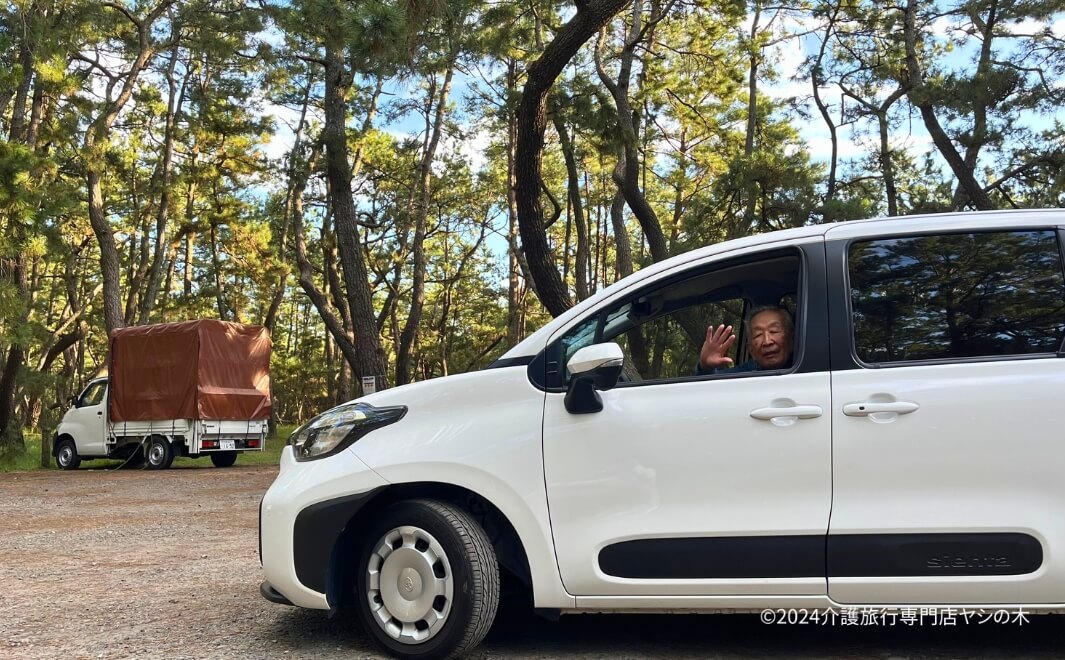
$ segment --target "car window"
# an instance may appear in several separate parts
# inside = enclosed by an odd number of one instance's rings
[[[78,407],[83,407],[97,405],[102,403],[106,387],[106,382],[93,383],[84,391],[79,400]]]
[[[856,242],[849,249],[849,270],[855,354],[866,363],[1047,353],[1059,351],[1065,332],[1065,283],[1056,233],[1052,230],[972,233],[896,238]]]
[[[604,341],[615,341],[623,348],[631,379],[648,380],[694,376],[699,353],[709,325],[732,325],[738,340],[742,332],[744,300],[738,298],[723,301],[696,305],[654,319],[614,336],[604,336]],[[736,341],[728,352],[728,356],[737,362],[740,342]]]
[[[757,306],[782,306],[790,312],[796,307],[800,279],[800,259],[796,251],[769,259],[726,264],[713,268],[703,267],[669,279],[665,283],[643,289],[633,296],[607,307],[573,327],[561,338],[563,374],[567,382],[569,375],[564,366],[578,349],[594,343],[617,342],[625,353],[625,367],[622,380],[630,382],[695,377],[699,354],[710,325],[732,325],[737,339],[727,354],[737,366],[747,360],[743,321],[745,313]]]

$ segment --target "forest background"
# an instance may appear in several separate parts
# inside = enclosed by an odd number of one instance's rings
[[[13,0],[0,7],[0,457],[24,452],[24,433],[54,428],[70,396],[106,367],[107,333],[117,327],[205,317],[266,325],[274,340],[272,375],[277,420],[289,425],[359,394],[361,376],[375,376],[379,388],[483,367],[550,318],[634,270],[693,248],[757,232],[858,218],[954,210],[1062,206],[1065,157],[1065,0],[780,0],[487,0],[259,0]]]

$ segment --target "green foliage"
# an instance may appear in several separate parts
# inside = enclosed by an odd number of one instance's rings
[[[390,365],[412,302],[413,243],[427,134],[436,119],[432,104],[448,66],[455,68],[452,95],[442,114],[443,138],[430,166],[424,309],[413,347],[413,370],[419,379],[483,367],[509,347],[510,324],[520,337],[548,321],[510,253],[510,170],[517,103],[528,68],[573,13],[573,3],[298,0],[248,4],[239,0],[181,0],[160,15],[148,34],[152,53],[107,139],[86,150],[87,126],[119,93],[140,46],[134,23],[114,6],[83,0],[7,3],[0,14],[0,357],[16,344],[27,350],[16,384],[18,427],[49,427],[61,411],[50,406],[66,398],[106,363],[99,239],[88,223],[86,165],[99,165],[106,216],[119,253],[120,303],[130,322],[158,322],[210,316],[261,324],[272,311],[276,407],[282,421],[296,423],[347,396],[342,354],[297,279],[293,215],[300,206],[311,281],[338,318],[347,304],[332,207],[340,194],[354,197],[372,292],[372,308],[346,311],[374,318]],[[605,28],[599,57],[607,77],[616,79],[626,49],[633,54],[628,99],[638,131],[640,189],[658,218],[672,254],[754,232],[882,215],[892,202],[900,213],[939,212],[968,205],[938,148],[925,138],[915,102],[929,99],[949,138],[998,207],[1062,206],[1065,201],[1065,123],[1059,118],[1065,58],[1059,31],[1063,10],[1058,0],[965,0],[919,3],[917,52],[925,70],[925,85],[909,89],[901,7],[865,0],[788,3],[711,2],[644,3],[639,43],[631,44],[634,3]],[[642,227],[624,205],[619,234],[610,217],[621,142],[614,99],[597,72],[591,43],[569,63],[551,95],[543,161],[544,207],[558,219],[547,231],[560,273],[576,293],[576,226],[565,165],[551,119],[559,118],[572,145],[585,224],[587,291],[594,292],[621,277],[620,248],[629,244],[636,269],[651,263]],[[350,190],[332,190],[322,171],[323,67],[327,50],[343,58],[352,174]],[[821,115],[772,92],[772,86],[800,82],[807,95],[814,72],[844,148],[829,193],[828,154],[806,144]],[[686,345],[662,345],[665,369],[682,369]],[[747,136],[751,65],[758,67],[750,152]],[[799,67],[773,56],[798,44],[811,59]],[[121,3],[142,21],[155,3]],[[65,350],[50,350],[71,332],[81,337]],[[25,107],[17,108],[16,91],[26,82]],[[25,287],[15,279],[13,264],[24,265]],[[158,265],[156,293],[148,283]],[[751,36],[754,7],[761,17]],[[825,55],[812,59],[824,39]]]

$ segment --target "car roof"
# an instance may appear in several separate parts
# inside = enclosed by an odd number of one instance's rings
[[[575,317],[581,316],[621,288],[628,288],[669,269],[717,254],[745,248],[782,242],[797,242],[831,233],[833,238],[843,239],[879,233],[886,229],[888,234],[914,233],[930,229],[941,231],[953,227],[962,228],[999,226],[1006,222],[1017,225],[1065,222],[1065,209],[1038,209],[1034,210],[1006,210],[935,213],[905,216],[883,217],[806,226],[751,235],[698,248],[648,266],[604,288],[546,324],[510,349],[498,359],[505,360],[534,356],[545,346],[550,335]]]

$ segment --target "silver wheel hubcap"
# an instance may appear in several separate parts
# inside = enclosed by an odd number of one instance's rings
[[[165,455],[165,449],[160,443],[153,443],[149,450],[148,459],[152,465],[162,465]]]
[[[69,446],[65,446],[60,449],[58,457],[58,461],[61,466],[66,466],[70,464],[72,456],[72,452]]]
[[[448,558],[437,540],[425,530],[411,526],[402,526],[390,530],[379,539],[369,559],[368,566],[367,597],[374,620],[390,637],[402,643],[413,644],[427,641],[440,631],[451,610],[454,582]]]

